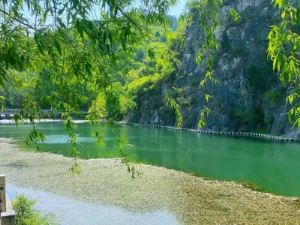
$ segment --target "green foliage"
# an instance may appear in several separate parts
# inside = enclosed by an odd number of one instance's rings
[[[0,112],[5,112],[6,108],[5,97],[4,96],[0,96]]]
[[[200,117],[198,121],[198,128],[204,128],[206,124],[206,118],[209,114],[210,113],[210,109],[208,107],[204,107],[201,111],[200,113]]]
[[[168,107],[174,112],[176,121],[176,127],[178,127],[178,128],[183,126],[183,117],[181,111],[181,109],[179,103],[180,98],[181,100],[180,104],[184,103],[182,101],[182,97],[184,93],[182,89],[173,87],[167,93],[165,97],[165,100]]]
[[[100,1],[70,1],[66,2],[56,1],[47,1],[41,5],[37,0],[25,2],[19,1],[9,3],[4,0],[0,8],[2,21],[0,48],[3,47],[0,57],[0,62],[3,66],[2,86],[9,87],[11,80],[17,88],[22,90],[20,99],[13,94],[14,90],[9,90],[9,97],[11,106],[26,108],[28,112],[22,114],[23,119],[28,117],[33,122],[40,114],[40,108],[51,108],[53,112],[66,113],[71,116],[79,112],[88,110],[89,114],[88,118],[92,120],[98,120],[104,117],[112,119],[119,119],[135,105],[131,100],[131,91],[125,91],[124,87],[134,73],[134,80],[140,77],[156,74],[169,74],[174,70],[175,52],[170,49],[170,44],[167,40],[175,40],[174,35],[177,31],[166,29],[161,24],[168,21],[165,14],[169,6],[175,2],[174,0],[157,0],[149,2],[115,1],[110,0]],[[134,58],[138,50],[143,54],[140,64]],[[25,18],[26,14],[22,14],[22,10],[27,11],[35,21]],[[96,7],[100,15],[94,13]],[[25,88],[24,84],[29,84]],[[25,77],[30,79],[24,80]]]
[[[36,75],[29,72],[23,71],[25,72],[10,71],[10,79],[5,81],[4,83],[4,87],[0,87],[0,95],[4,97],[5,99],[5,104],[6,108],[12,108],[19,109],[23,108],[25,99],[29,97],[26,96],[31,96],[35,95],[34,91],[36,83],[36,79],[37,77]]]
[[[98,121],[104,118],[115,120],[121,119],[135,104],[132,99],[140,84],[133,84],[131,89],[129,83],[141,77],[148,76],[154,81],[158,73],[163,77],[173,73],[176,62],[175,52],[171,48],[168,39],[178,43],[174,30],[170,32],[164,26],[169,22],[165,15],[170,5],[174,4],[175,0],[132,1],[124,0],[80,0],[62,1],[58,0],[48,1],[31,0],[27,1],[0,1],[0,95],[5,96],[8,107],[22,108],[22,112],[15,117],[16,123],[27,118],[33,125],[33,130],[26,139],[26,143],[38,147],[38,143],[44,140],[43,134],[34,128],[34,121],[41,118],[41,109],[51,109],[51,113],[59,113],[65,121],[65,129],[69,137],[74,164],[70,170],[73,173],[80,173],[80,167],[77,161],[78,156],[76,127],[71,118],[83,111],[88,111],[88,118],[93,122]],[[99,132],[96,137],[99,142],[102,138]],[[0,110],[5,109],[0,100]],[[142,53],[138,58],[137,54],[138,50]]]
[[[177,103],[175,99],[169,98],[168,97],[167,104],[168,105],[170,109],[174,110],[176,121],[176,127],[182,127],[183,123],[183,118],[180,110],[180,106]]]
[[[69,168],[69,172],[74,175],[79,175],[81,173],[81,169],[80,165],[77,161]]]
[[[104,93],[102,92],[101,92],[97,95],[96,99],[91,102],[91,105],[88,110],[88,116],[87,118],[92,122],[94,122],[106,117],[107,114],[106,109],[106,98]]]
[[[204,89],[208,83],[209,82],[213,84],[217,84],[218,82],[216,78],[215,79],[213,71],[206,71],[205,76],[204,74],[204,79],[203,79],[199,82],[199,86]],[[210,95],[208,94],[204,94],[204,99],[205,97],[205,95]]]
[[[178,28],[174,31],[168,27],[164,29],[157,26],[152,28],[154,34],[149,37],[142,46],[138,46],[138,53],[143,52],[143,57],[139,59],[139,63],[134,63],[128,73],[128,81],[126,88],[127,95],[133,99],[138,95],[149,90],[153,89],[163,82],[172,79],[176,69],[180,65],[176,51],[176,47],[182,43],[183,32],[186,25],[184,21],[178,23]],[[173,111],[176,118],[176,126],[181,127],[183,123],[183,119],[180,110],[179,104],[177,104],[175,99],[171,100],[174,97],[170,97],[167,93],[165,100],[165,104]]]
[[[164,14],[168,10],[169,6],[175,2],[174,0],[155,0],[150,2],[140,1],[135,2],[124,0],[115,1],[109,0],[99,1],[91,1],[85,0],[81,1],[73,0],[65,2],[59,1],[46,1],[41,3],[37,0],[29,1],[14,1],[12,2],[2,1],[1,7],[0,11],[4,20],[5,24],[12,28],[19,27],[36,36],[42,35],[50,29],[59,30],[74,28],[79,35],[92,41],[94,46],[106,53],[112,53],[114,44],[119,42],[124,43],[136,38],[137,32],[143,33],[143,25],[159,21],[161,22],[165,20]],[[22,12],[23,9],[28,10],[28,14],[36,21],[28,20]],[[53,42],[58,50],[62,50],[59,42],[55,43]],[[43,51],[42,46],[39,50]],[[95,14],[98,10],[99,14]]]
[[[173,45],[178,44],[180,39],[182,38],[184,24],[180,23],[178,30],[173,30],[167,26],[165,30],[160,26],[152,27],[153,31],[151,32],[154,34],[149,36],[142,45],[137,48],[138,52],[143,51],[143,58],[139,60],[139,63],[135,63],[132,67],[128,72],[128,76],[127,91],[129,95],[133,97],[141,91],[145,91],[154,87],[158,82],[168,78],[175,72],[175,68],[179,66],[179,62],[178,57]]]
[[[135,103],[129,98],[127,98],[126,94],[123,87],[121,83],[117,82],[116,82],[109,86],[106,90],[106,105],[107,117],[113,119],[113,120],[117,120],[121,119],[124,114],[130,109],[132,109],[135,105]]]
[[[128,140],[124,138],[120,138],[117,140],[117,144],[121,149],[121,151],[124,151],[127,144],[128,144]]]
[[[22,112],[15,116],[16,124],[25,119],[29,119],[33,126],[33,130],[26,139],[26,143],[37,148],[39,143],[44,141],[44,135],[34,127],[35,120],[40,119],[42,109],[51,109],[51,113],[59,113],[65,121],[65,129],[69,137],[74,164],[69,170],[77,175],[81,170],[77,160],[78,156],[76,127],[71,118],[83,111],[88,111],[88,117],[93,123],[105,118],[119,121],[131,109],[135,107],[133,100],[134,94],[141,86],[136,82],[130,87],[129,83],[141,77],[149,76],[152,81],[156,80],[159,73],[163,77],[173,72],[176,61],[175,52],[171,50],[169,40],[176,40],[176,31],[167,31],[163,26],[169,22],[165,16],[170,5],[174,4],[175,0],[134,1],[120,0],[98,0],[94,1],[82,0],[61,1],[57,0],[41,2],[37,0],[28,1],[0,1],[0,95],[6,98],[0,98],[0,109],[4,110],[6,106],[16,108],[22,108]],[[96,135],[98,143],[104,139],[99,131]],[[138,50],[141,54],[137,58]],[[174,30],[174,17],[172,22]],[[30,18],[25,17],[30,14]],[[134,171],[134,167],[129,170]]]
[[[69,142],[71,145],[71,155],[74,159],[74,163],[69,170],[72,174],[76,175],[80,174],[80,166],[78,163],[79,152],[77,150],[77,144],[78,136],[76,133],[77,125],[73,122],[71,117],[66,117],[65,120],[65,124],[64,122],[65,129],[69,137]]]
[[[294,125],[300,128],[300,107],[297,101],[299,97],[299,89],[300,67],[300,60],[299,56],[300,48],[300,10],[299,6],[295,7],[290,0],[275,0],[274,3],[275,7],[278,7],[280,11],[281,19],[280,23],[276,25],[272,26],[271,30],[268,36],[269,43],[268,46],[268,54],[273,62],[273,69],[279,73],[279,77],[282,83],[286,85],[290,86],[290,92],[287,98],[287,102],[292,105],[292,109],[289,113],[289,118],[291,121],[295,121]]]
[[[130,173],[132,178],[136,178],[135,177],[140,175],[140,172],[136,170],[134,165],[131,164],[128,158],[128,156],[126,152],[126,147],[128,144],[128,140],[120,137],[117,141],[117,146],[119,147],[119,151],[122,158],[122,162],[126,165],[128,173]]]
[[[23,111],[22,116],[29,119],[29,121],[33,124],[35,120],[40,118],[40,110],[41,110],[37,101],[34,96],[27,96],[24,100],[22,105],[23,107]]]
[[[31,97],[38,96],[35,101],[44,108],[51,108],[55,111],[61,112],[76,113],[80,110],[89,108],[93,98],[116,81],[120,81],[121,74],[125,69],[120,69],[125,64],[135,48],[136,44],[147,38],[150,31],[150,24],[159,24],[167,21],[165,14],[171,4],[174,4],[175,0],[157,0],[149,2],[142,1],[136,2],[124,0],[114,1],[110,0],[100,1],[73,1],[63,2],[54,0],[41,3],[35,0],[25,1],[1,2],[0,13],[1,22],[0,31],[1,38],[0,45],[0,86],[8,87],[11,83],[15,83],[16,71],[25,72],[35,79],[26,95]],[[25,17],[30,14],[30,19]],[[101,12],[97,16],[96,11]]]
[[[210,1],[206,0],[202,1],[196,1],[194,0],[189,2],[189,6],[191,13],[189,16],[192,21],[196,20],[203,31],[202,33],[203,37],[203,42],[200,47],[196,57],[196,62],[201,63],[204,58],[207,59],[206,65],[209,72],[213,70],[216,51],[219,47],[219,43],[215,35],[215,30],[219,23],[220,9],[222,4],[222,0],[214,0]],[[197,10],[197,16],[193,11]]]
[[[219,24],[220,18],[220,11],[223,1],[221,0],[211,0],[197,1],[193,0],[189,2],[190,13],[191,12],[188,16],[190,19],[190,21],[197,21],[202,30],[201,34],[203,42],[201,44],[197,52],[195,61],[205,69],[204,75],[202,79],[199,84],[200,88],[203,89],[203,94],[204,102],[208,103],[212,96],[206,88],[208,83],[215,84],[217,83],[214,73],[215,62],[218,48],[220,44],[215,34],[216,29]],[[209,110],[206,105],[200,112],[198,127],[203,128],[205,125],[205,117],[209,114]]]
[[[236,23],[240,21],[241,20],[241,16],[240,15],[235,9],[231,8],[229,11],[229,15],[230,19],[233,23]]]
[[[99,129],[97,132],[96,130],[95,136],[97,140],[97,143],[100,144],[104,142],[104,138],[102,133]]]
[[[44,132],[43,134],[42,132],[37,130],[35,127],[36,126],[33,126],[33,130],[29,133],[26,139],[26,141],[25,141],[28,146],[31,146],[35,148],[39,151],[39,147],[38,143],[43,142],[44,142],[45,138]]]
[[[16,197],[16,198],[13,202],[13,207],[16,213],[16,225],[52,225],[56,224],[53,217],[49,215],[48,216],[44,216],[38,211],[34,208],[35,202],[35,201],[27,199],[24,195],[20,195]]]
[[[6,81],[10,82],[13,78],[10,77],[14,75],[12,70],[16,69],[22,72],[26,67],[30,65],[31,57],[31,50],[33,42],[28,38],[24,34],[24,30],[20,27],[16,27],[11,24],[11,22],[6,22],[4,17],[0,16],[1,19],[4,19],[4,22],[1,23],[0,30],[0,86],[4,86]],[[2,11],[0,7],[0,12]]]
[[[153,74],[155,75],[145,76],[143,76],[138,78],[135,80],[134,80],[127,85],[127,90],[128,88],[129,93],[134,94],[138,93],[141,90],[145,87],[154,85],[161,79],[161,75],[157,73]]]

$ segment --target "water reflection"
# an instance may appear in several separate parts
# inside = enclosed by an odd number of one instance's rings
[[[22,194],[26,195],[26,197],[37,200],[37,208],[45,214],[54,214],[60,225],[72,225],[76,224],[85,225],[117,225],[121,224],[132,225],[173,225],[179,225],[179,223],[174,215],[165,210],[162,210],[150,212],[130,212],[123,208],[111,205],[107,205],[95,203],[89,203],[42,191],[28,188],[19,187],[9,184],[7,188],[10,198],[15,198],[16,195]]]

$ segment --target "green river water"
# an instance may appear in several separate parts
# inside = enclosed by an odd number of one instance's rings
[[[137,161],[193,173],[202,176],[222,180],[232,180],[241,182],[252,183],[260,187],[265,191],[288,196],[300,196],[300,145],[295,143],[274,142],[263,140],[232,137],[206,135],[181,131],[177,132],[163,129],[158,129],[120,125],[100,125],[78,124],[78,149],[82,158],[92,158],[115,157],[119,156],[119,151],[116,143],[118,138],[125,138],[129,141],[126,150],[131,158]],[[36,125],[39,130],[45,133],[46,137],[45,143],[40,145],[40,151],[50,152],[66,156],[70,156],[70,145],[62,123],[45,123]],[[30,125],[22,125],[17,127],[13,125],[0,125],[0,137],[7,137],[20,140],[25,138],[32,128]],[[104,137],[104,141],[101,145],[96,143],[95,132],[100,129]]]

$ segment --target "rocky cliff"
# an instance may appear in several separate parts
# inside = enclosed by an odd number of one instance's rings
[[[272,72],[272,64],[268,59],[266,51],[267,47],[267,36],[271,25],[278,22],[278,14],[269,0],[225,0],[220,8],[219,23],[215,30],[215,34],[219,43],[219,47],[216,54],[214,65],[214,73],[217,83],[208,85],[204,88],[198,85],[205,75],[203,64],[196,63],[197,53],[203,41],[203,30],[197,21],[199,11],[191,9],[193,21],[186,27],[185,42],[177,51],[181,62],[180,66],[172,76],[156,84],[155,88],[139,93],[137,101],[137,108],[129,114],[129,121],[148,124],[176,125],[175,111],[166,106],[165,97],[171,90],[177,90],[173,96],[180,107],[184,122],[183,127],[197,128],[200,114],[204,107],[208,107],[210,112],[206,118],[206,125],[204,129],[216,131],[251,131],[267,133],[275,135],[296,136],[296,131],[292,129],[287,119],[288,110],[285,105],[286,89],[280,85],[277,75]],[[207,93],[212,97],[207,103],[203,97]],[[238,15],[238,19],[232,18],[231,11]]]

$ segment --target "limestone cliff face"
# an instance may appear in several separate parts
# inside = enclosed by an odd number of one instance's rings
[[[185,44],[178,50],[181,60],[181,65],[173,76],[163,81],[149,91],[140,93],[137,102],[137,109],[129,114],[129,121],[150,124],[175,125],[175,119],[174,112],[167,107],[164,99],[167,92],[175,87],[182,91],[174,96],[180,106],[184,120],[184,127],[197,128],[200,112],[206,105],[211,112],[206,119],[206,130],[223,131],[250,131],[270,133],[276,135],[296,136],[296,132],[287,121],[287,109],[285,105],[286,89],[279,84],[277,76],[272,70],[272,64],[268,59],[266,51],[267,47],[267,36],[271,25],[275,24],[278,19],[278,14],[271,4],[269,0],[225,0],[220,10],[220,24],[216,29],[216,35],[220,44],[216,58],[214,73],[218,83],[208,85],[204,89],[199,86],[199,82],[203,79],[204,71],[203,66],[195,62],[196,55],[202,40],[202,30],[196,19],[186,28],[185,37]],[[234,22],[230,16],[229,9],[233,9],[240,14],[240,21]],[[204,102],[203,94],[207,92],[213,97],[208,103]],[[197,11],[194,11],[194,18],[197,18]]]

